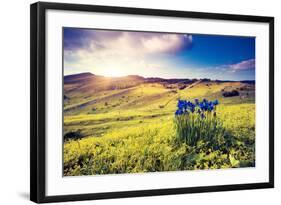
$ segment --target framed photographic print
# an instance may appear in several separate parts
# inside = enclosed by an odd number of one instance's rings
[[[218,191],[269,188],[274,188],[274,17],[269,17],[163,10],[40,2],[31,5],[31,183],[31,200],[38,203],[49,202],[100,199]]]

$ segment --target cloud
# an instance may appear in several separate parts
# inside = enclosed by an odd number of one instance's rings
[[[255,59],[247,59],[249,60],[245,60],[232,64],[226,64],[215,66],[203,67],[199,68],[195,68],[191,69],[195,72],[196,70],[196,77],[199,78],[221,79],[234,80],[251,80],[255,79]]]
[[[190,48],[192,44],[192,36],[187,34],[172,34],[166,33],[132,32],[113,31],[97,30],[92,30],[73,29],[64,31],[64,50],[85,50],[89,52],[98,52],[111,51],[111,52],[127,54],[128,55],[133,54],[140,55],[138,54],[168,53],[172,53],[180,50],[186,48]]]
[[[250,60],[245,60],[235,64],[229,65],[229,67],[232,72],[242,71],[251,70],[255,69],[255,59],[248,59]]]
[[[249,60],[244,60],[234,64],[227,64],[211,67],[213,66],[209,67],[204,68],[204,69],[209,71],[213,70],[219,72],[227,72],[234,73],[244,71],[250,71],[255,69],[255,59],[247,59]]]
[[[115,75],[122,75],[126,73],[130,73],[129,70],[135,69],[144,70],[149,68],[153,69],[153,66],[146,66],[148,65],[163,64],[156,60],[158,55],[172,55],[184,49],[190,49],[192,46],[192,36],[187,34],[154,33],[150,32],[136,32],[116,31],[96,30],[74,29],[65,29],[64,34],[64,56],[65,68],[67,69],[71,68],[76,70],[83,69],[91,69],[93,73],[97,73],[110,75],[110,73],[115,73]]]
[[[191,46],[192,42],[192,37],[188,35],[170,34],[156,34],[158,35],[143,36],[139,38],[141,45],[140,43],[141,48],[142,46],[143,52],[150,54],[151,53],[173,53],[187,47]]]

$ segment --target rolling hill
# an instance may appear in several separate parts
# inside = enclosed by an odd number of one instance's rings
[[[213,81],[208,79],[174,79],[152,78],[145,78],[141,76],[133,75],[122,77],[107,77],[96,75],[89,73],[80,73],[82,74],[69,75],[64,77],[64,108],[66,116],[70,113],[74,114],[83,113],[101,113],[106,108],[107,111],[112,110],[135,108],[140,108],[149,104],[150,106],[154,105],[158,108],[163,106],[168,103],[176,100],[177,97],[191,98],[198,98],[203,97],[210,98],[222,98],[222,93],[227,91],[238,90],[240,95],[232,98],[230,103],[235,101],[248,102],[254,100],[255,81],[221,81],[217,80]],[[230,100],[225,98],[221,100],[226,103]]]

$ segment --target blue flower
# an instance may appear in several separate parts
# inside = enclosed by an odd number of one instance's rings
[[[176,116],[184,114],[184,112],[182,110],[178,109],[177,111],[176,109],[175,115],[178,115]]]
[[[207,111],[208,109],[208,104],[206,102],[202,101],[203,102],[199,103],[199,106],[202,111]]]
[[[213,103],[215,106],[219,104],[219,101],[218,100],[214,100]]]
[[[178,109],[182,110],[185,109],[186,109],[186,101],[184,100],[178,100],[178,104],[177,105]]]
[[[204,103],[202,102],[198,104],[200,105],[199,106],[202,111],[204,108]]]
[[[176,112],[175,111],[175,115],[181,115],[185,114],[194,113],[195,112],[201,116],[201,118],[205,118],[205,112],[213,112],[215,109],[216,105],[220,104],[219,103],[218,100],[210,101],[204,98],[201,102],[197,99],[194,100],[194,103],[190,102],[192,101],[180,100],[179,98],[177,106],[178,108]],[[214,116],[216,115],[215,113]]]
[[[213,111],[214,110],[214,106],[211,102],[208,106],[207,110],[209,111]]]

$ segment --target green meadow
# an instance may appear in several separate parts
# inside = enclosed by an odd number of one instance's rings
[[[229,168],[250,167],[255,167],[255,84],[247,82],[236,82],[201,80],[178,80],[148,79],[137,76],[130,76],[119,78],[108,78],[87,73],[70,76],[66,76],[64,80],[64,150],[64,176],[150,172]],[[219,104],[216,109],[216,115],[222,124],[224,131],[219,141],[214,137],[210,140],[198,140],[195,145],[176,140],[177,133],[175,125],[175,115],[178,99],[192,100],[197,99],[201,100],[205,98],[209,100],[218,100]],[[238,95],[224,97],[223,93],[238,90]]]

